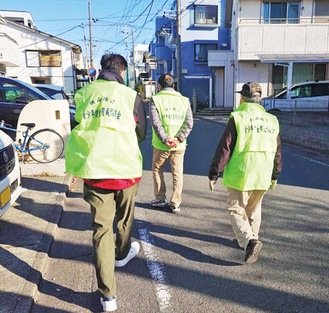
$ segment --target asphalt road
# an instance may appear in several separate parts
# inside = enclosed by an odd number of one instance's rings
[[[219,181],[214,192],[209,191],[207,175],[209,164],[224,126],[196,119],[194,129],[190,137],[186,155],[182,214],[172,214],[169,209],[154,209],[148,204],[152,199],[151,153],[150,132],[146,141],[142,146],[144,157],[144,174],[137,197],[136,220],[134,238],[141,243],[142,248],[137,258],[116,272],[118,288],[118,312],[140,313],[175,312],[179,313],[228,312],[236,313],[277,312],[308,312],[329,313],[329,270],[328,266],[329,240],[328,232],[329,166],[328,156],[319,155],[299,150],[291,146],[283,145],[284,171],[275,190],[269,191],[264,200],[261,236],[264,246],[258,262],[250,266],[243,264],[244,252],[236,246],[225,208],[226,191]],[[77,180],[67,198],[64,210],[50,254],[50,261],[39,289],[40,293],[31,312],[97,312],[101,311],[92,261],[91,234],[89,209],[82,199],[81,181]],[[166,172],[167,189],[171,191],[171,176]]]

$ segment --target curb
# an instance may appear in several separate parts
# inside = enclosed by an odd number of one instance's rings
[[[37,297],[39,292],[38,287],[41,280],[43,274],[48,266],[49,258],[48,254],[50,250],[55,236],[58,230],[58,225],[60,221],[64,207],[67,192],[69,191],[69,187],[72,181],[73,175],[67,174],[64,178],[58,195],[56,201],[53,205],[53,210],[44,234],[42,242],[42,245],[36,255],[31,267],[32,267],[28,275],[25,283],[22,289],[22,294],[30,295],[27,297],[19,298],[14,309],[14,313],[30,312],[34,302]]]

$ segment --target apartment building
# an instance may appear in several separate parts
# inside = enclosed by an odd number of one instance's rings
[[[0,74],[10,77],[19,79],[28,83],[37,83],[54,84],[64,86],[65,90],[67,94],[74,94],[78,87],[78,82],[77,69],[83,69],[82,55],[82,51],[80,46],[57,37],[52,36],[37,29],[30,12],[8,11],[0,11]]]
[[[247,81],[256,81],[261,84],[264,97],[279,91],[286,86],[290,90],[292,84],[305,81],[329,79],[328,69],[329,59],[329,0],[291,0],[287,1],[241,0],[227,1],[227,9],[231,11],[231,42],[232,46],[231,63],[234,72],[232,85],[230,79],[222,75],[225,86],[224,91],[232,95],[232,91],[240,90],[243,83]],[[208,65],[216,70],[225,68],[224,63],[227,57],[218,51],[210,51]],[[238,102],[238,96],[235,96],[235,107]],[[233,86],[235,90],[230,90],[229,86]]]
[[[192,100],[197,97],[199,104],[207,106],[223,106],[220,95],[215,93],[215,74],[212,68],[208,67],[208,53],[213,50],[226,52],[230,50],[230,30],[225,24],[226,4],[226,0],[198,0],[194,1],[188,0],[182,0],[178,1],[174,1],[170,9],[164,11],[163,16],[156,19],[156,37],[152,52],[155,56],[156,68],[153,72],[155,81],[163,72],[170,72],[175,78],[177,87],[180,87],[181,92]],[[181,7],[177,16],[177,5]]]

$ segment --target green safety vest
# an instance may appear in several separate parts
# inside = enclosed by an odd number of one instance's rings
[[[135,132],[136,124],[133,113],[134,105],[136,96],[136,92],[130,88],[113,81],[97,80],[78,91],[75,96],[76,106],[76,118],[79,123],[72,131],[68,139],[65,155],[65,160],[66,172],[83,178],[92,179],[126,179],[140,177],[142,176],[142,156],[139,148],[137,136]]]
[[[277,119],[274,115],[267,113],[261,105],[253,103],[242,103],[231,115],[234,119],[237,132],[237,140],[231,157],[225,168],[223,176],[223,184],[228,187],[242,191],[257,190],[267,190],[271,183],[271,179],[277,146],[277,137],[279,133],[279,124]]]
[[[158,94],[152,97],[153,101],[158,112],[163,127],[165,131],[169,137],[174,138],[178,134],[184,123],[186,118],[186,114],[189,104],[189,98],[182,96],[179,92],[168,90],[161,90]],[[169,151],[178,150],[182,150],[186,148],[186,139],[175,148],[170,149],[169,147],[162,143],[156,134],[152,127],[152,146],[160,150]]]

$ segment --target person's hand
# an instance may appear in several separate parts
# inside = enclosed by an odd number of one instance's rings
[[[176,148],[179,143],[178,139],[176,138],[169,138],[171,139],[167,140],[166,145],[170,148]]]
[[[276,187],[277,183],[277,180],[272,180],[271,182],[270,189],[272,190]]]
[[[209,187],[211,191],[214,191],[215,186],[216,182],[216,180],[209,180]]]

